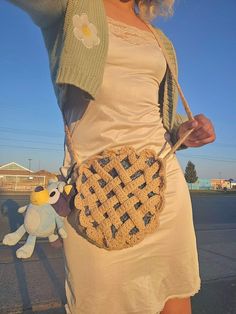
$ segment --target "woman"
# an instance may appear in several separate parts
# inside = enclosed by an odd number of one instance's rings
[[[210,120],[202,114],[196,115],[193,121],[187,121],[186,117],[175,114],[176,92],[172,86],[169,99],[165,97],[165,86],[172,84],[172,79],[165,59],[159,46],[150,30],[142,20],[155,15],[172,13],[173,0],[136,1],[132,0],[41,0],[36,2],[27,0],[10,0],[15,4],[27,11],[42,31],[49,56],[52,79],[59,105],[64,112],[78,156],[83,160],[105,148],[129,144],[140,150],[146,146],[165,154],[177,140],[181,136],[189,129],[195,128],[180,148],[199,147],[215,140],[214,128]],[[165,207],[160,216],[160,225],[157,231],[145,237],[143,241],[130,248],[117,251],[105,251],[93,245],[76,233],[76,226],[73,226],[73,217],[66,218],[65,225],[68,236],[64,241],[66,276],[67,313],[76,314],[108,313],[123,314],[139,313],[144,314],[191,314],[190,298],[200,290],[200,283],[198,258],[189,191],[176,155],[172,155],[167,164],[167,188],[165,194]],[[66,177],[72,162],[66,146],[64,164],[60,172]],[[166,41],[174,61],[174,51],[167,37]]]

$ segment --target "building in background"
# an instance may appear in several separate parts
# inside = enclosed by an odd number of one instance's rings
[[[189,189],[196,190],[210,190],[211,188],[211,179],[199,179],[194,183],[188,183],[188,185]]]
[[[232,180],[234,181],[231,181],[231,189],[236,189],[236,180]]]
[[[29,191],[33,190],[36,186],[40,185],[44,186],[47,185],[49,179],[56,178],[55,174],[43,170],[36,172],[34,172],[22,166],[15,162],[11,162],[0,166],[0,192],[9,191]]]
[[[230,189],[230,184],[229,180],[225,179],[211,179],[212,190],[213,189],[215,190]],[[232,184],[231,185],[232,187]]]
[[[232,189],[236,189],[236,180],[231,181],[231,183],[229,179],[199,179],[194,183],[188,183],[188,186],[190,190],[222,190],[226,189],[228,190]]]

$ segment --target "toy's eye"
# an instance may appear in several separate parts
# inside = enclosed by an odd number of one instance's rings
[[[60,192],[56,189],[55,189],[51,191],[49,195],[49,204],[55,204],[58,200],[60,196]]]

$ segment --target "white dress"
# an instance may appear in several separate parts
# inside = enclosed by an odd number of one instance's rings
[[[165,206],[160,216],[160,226],[155,232],[145,237],[143,241],[130,248],[116,251],[107,251],[97,247],[78,235],[66,218],[65,225],[68,236],[64,241],[65,262],[66,270],[66,292],[69,311],[73,314],[155,314],[160,312],[164,307],[166,301],[171,298],[192,296],[199,291],[201,282],[199,274],[199,265],[190,194],[183,173],[175,153],[168,159],[166,167],[167,179],[167,187],[165,193]],[[77,87],[70,86],[66,114],[73,136],[73,140],[79,156],[82,160],[109,147],[117,147],[128,144],[134,146],[138,150],[145,148],[151,148],[159,152],[165,153],[172,147],[168,133],[163,126],[157,97],[159,85],[164,76],[166,68],[166,61],[155,39],[151,33],[112,19],[108,17],[109,33],[109,47],[103,82],[96,99],[87,103],[86,110],[82,108],[83,96]],[[63,170],[65,173],[70,163],[70,155],[66,152]]]

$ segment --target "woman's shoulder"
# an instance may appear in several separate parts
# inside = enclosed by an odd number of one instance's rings
[[[170,46],[173,48],[174,48],[174,46],[172,40],[167,36],[168,35],[164,33],[164,31],[152,24],[151,25],[158,34],[162,41],[165,45]]]
[[[159,38],[160,38],[162,42],[165,47],[165,49],[168,53],[171,61],[172,61],[174,66],[175,66],[177,76],[178,74],[178,65],[176,51],[174,45],[172,41],[164,32],[164,31],[154,25],[151,24],[151,25],[157,33]]]

